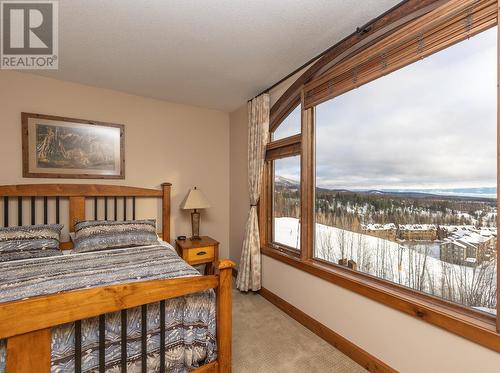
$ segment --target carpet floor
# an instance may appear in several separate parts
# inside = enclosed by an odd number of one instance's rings
[[[233,373],[310,373],[323,372],[356,373],[366,372],[362,367],[277,308],[259,295],[253,294],[244,294],[234,290],[233,297]]]

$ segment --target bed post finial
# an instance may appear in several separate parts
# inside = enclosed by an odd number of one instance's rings
[[[166,182],[161,184],[163,193],[162,200],[162,237],[164,241],[170,243],[170,217],[171,187],[171,183]]]

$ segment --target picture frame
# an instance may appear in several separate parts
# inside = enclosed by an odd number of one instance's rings
[[[76,178],[99,179],[125,179],[124,135],[125,129],[124,124],[119,124],[49,115],[21,112],[22,130],[22,146],[23,178]]]

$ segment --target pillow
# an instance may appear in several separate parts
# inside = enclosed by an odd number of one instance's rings
[[[80,221],[75,224],[74,247],[72,252],[78,253],[110,249],[157,244],[158,240],[156,232],[156,221],[153,219],[149,220],[111,221],[93,220],[95,221]]]
[[[58,224],[52,225],[38,225],[0,228],[0,262],[24,259],[53,256],[62,255],[59,249],[60,232],[64,226]]]

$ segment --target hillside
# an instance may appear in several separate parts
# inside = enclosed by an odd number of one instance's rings
[[[342,258],[354,260],[357,264],[358,270],[396,283],[405,286],[472,307],[487,309],[496,308],[496,260],[474,268],[447,263],[435,258],[425,245],[421,249],[379,238],[316,223],[316,241],[315,255],[322,259],[335,263]],[[298,219],[290,218],[277,218],[275,222],[275,241],[295,248],[299,239],[299,224]]]
[[[356,191],[341,189],[332,189],[316,188],[316,216],[319,222],[329,225],[342,227],[356,231],[361,224],[436,224],[490,226],[496,226],[496,199],[481,197],[436,194],[412,191],[386,191],[378,190]],[[278,196],[276,206],[277,216],[287,216],[298,217],[291,208],[299,202],[300,194],[298,182],[279,176],[275,181],[275,188]]]

